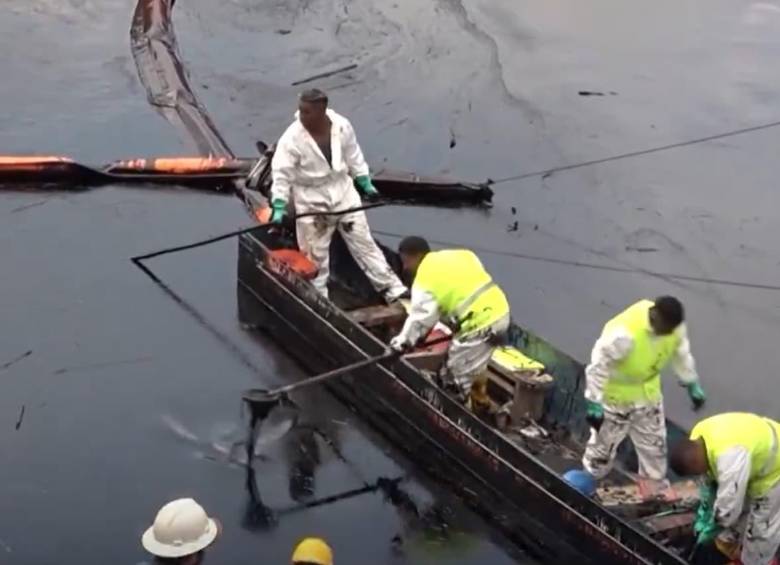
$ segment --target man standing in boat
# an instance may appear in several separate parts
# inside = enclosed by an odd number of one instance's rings
[[[447,356],[445,378],[453,385],[472,408],[482,403],[484,375],[494,350],[502,341],[510,325],[510,308],[504,293],[494,282],[474,253],[464,249],[455,249],[432,252],[426,240],[419,237],[406,237],[398,246],[404,270],[413,277],[410,312],[400,333],[391,340],[390,346],[398,351],[407,350],[425,337],[440,318],[456,332]],[[481,385],[472,390],[476,380]]]
[[[351,123],[344,117],[329,109],[327,95],[316,88],[301,93],[295,120],[287,129],[279,140],[272,161],[272,222],[281,223],[285,215],[291,192],[296,215],[315,212],[330,213],[361,206],[361,198],[355,187],[369,200],[379,196],[369,177],[369,169],[358,143]],[[352,255],[377,291],[390,303],[406,293],[407,289],[393,271],[372,237],[364,211],[336,216],[311,216],[296,220],[297,241],[301,251],[319,268],[313,284],[321,294],[328,297],[329,259],[330,244],[334,231],[338,229]]]
[[[699,546],[714,542],[734,562],[740,562],[744,565],[765,565],[777,562],[776,554],[780,544],[780,458],[778,454],[778,438],[780,434],[780,423],[754,414],[746,413],[724,413],[704,419],[694,426],[688,439],[681,440],[672,450],[670,461],[672,470],[682,476],[703,475],[709,480],[701,498],[694,529]]]
[[[705,402],[705,394],[699,382],[684,322],[684,310],[679,300],[670,296],[661,296],[654,301],[641,300],[607,322],[593,349],[590,363],[586,369],[586,389],[587,419],[593,429],[582,460],[584,468],[599,480],[610,471],[618,448],[627,435],[631,438],[638,456],[640,477],[657,481],[665,480],[667,470],[667,442],[660,374],[670,362],[687,391],[695,409],[699,409]]]

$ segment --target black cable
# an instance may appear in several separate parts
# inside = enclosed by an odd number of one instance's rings
[[[159,256],[195,248],[207,245],[247,233],[253,232],[274,227],[279,227],[279,224],[268,224],[256,225],[226,233],[193,243],[169,248],[133,257],[130,259],[135,263]],[[328,212],[309,212],[298,215],[292,216],[291,220],[314,216],[338,216],[360,211],[386,206],[390,204],[380,202],[347,209]]]
[[[780,125],[780,120],[760,125],[743,128],[722,133],[647,149],[630,152],[593,160],[532,172],[519,174],[495,180],[489,179],[487,184],[492,185],[539,176],[547,176],[559,172],[605,163],[630,158],[641,156],[673,149],[707,142],[776,127]]]
[[[180,296],[144,264],[146,260],[163,255],[195,248],[203,246],[243,234],[275,226],[269,223],[245,228],[189,244],[165,249],[154,252],[136,256],[129,259],[180,306],[192,316],[198,323],[240,359],[243,364],[256,373],[263,374],[262,370],[252,361],[249,355],[245,352],[223,332],[215,326],[187,301]],[[330,212],[311,212],[294,216],[293,219],[311,216],[337,216],[379,207],[387,205],[386,203],[374,203],[358,207]]]
[[[496,255],[528,260],[597,270],[633,274],[637,273],[664,279],[712,284],[727,286],[765,290],[780,291],[780,286],[760,283],[755,283],[668,273],[663,273],[637,268],[618,267],[573,260],[568,260],[516,252],[503,251],[469,245],[468,247],[473,250]],[[407,235],[378,230],[371,230],[376,234],[399,238],[405,237]],[[463,247],[464,245],[459,243],[432,239],[427,240],[440,245]]]

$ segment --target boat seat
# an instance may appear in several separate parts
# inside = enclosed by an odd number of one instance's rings
[[[401,325],[404,321],[406,317],[406,312],[402,305],[398,303],[388,305],[378,305],[359,308],[347,312],[347,314],[352,321],[368,328],[380,326],[394,326]]]

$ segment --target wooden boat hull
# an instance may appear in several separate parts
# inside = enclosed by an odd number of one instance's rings
[[[561,477],[530,452],[508,441],[504,436],[475,417],[404,360],[389,365],[372,367],[333,383],[332,390],[359,411],[373,425],[436,475],[455,483],[456,489],[521,545],[553,559],[570,558],[575,547],[581,561],[583,555],[601,563],[685,563],[676,554],[566,484]],[[384,352],[385,345],[296,275],[271,259],[268,250],[278,244],[272,234],[250,234],[240,237],[238,273],[239,316],[244,324],[265,328],[310,371],[326,370]],[[576,382],[581,379],[582,366],[562,355],[552,360],[552,348],[533,336],[515,327],[513,339],[535,350],[543,362],[553,362],[549,369]],[[347,258],[335,251],[338,260],[331,266],[335,276],[342,275],[355,291],[366,286]],[[552,395],[550,402],[565,416],[572,419],[571,394]]]

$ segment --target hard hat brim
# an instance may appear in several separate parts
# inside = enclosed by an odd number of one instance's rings
[[[153,527],[148,528],[144,533],[141,540],[144,548],[150,553],[155,556],[163,558],[175,558],[182,557],[196,553],[211,545],[218,535],[220,529],[218,523],[213,519],[209,518],[206,530],[198,539],[192,542],[175,545],[160,542],[155,538]]]

